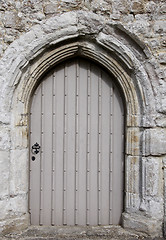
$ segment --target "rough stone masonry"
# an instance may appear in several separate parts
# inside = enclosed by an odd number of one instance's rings
[[[0,231],[2,235],[17,230],[26,229],[29,225],[28,201],[29,175],[29,158],[28,117],[30,100],[33,94],[34,89],[39,82],[42,75],[57,63],[73,56],[84,56],[100,63],[114,75],[124,95],[126,104],[125,143],[125,194],[124,198],[125,204],[122,216],[122,224],[124,228],[131,229],[154,236],[162,236],[166,229],[166,77],[166,0],[42,0],[0,0],[0,177]]]

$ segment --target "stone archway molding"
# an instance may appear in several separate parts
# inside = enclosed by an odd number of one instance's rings
[[[126,129],[125,164],[125,207],[123,217],[123,225],[127,228],[131,228],[151,234],[158,234],[161,224],[152,216],[147,216],[150,211],[146,203],[145,186],[145,177],[143,173],[144,166],[142,160],[146,147],[142,137],[144,133],[143,128],[150,127],[153,123],[150,117],[156,111],[154,93],[150,80],[147,73],[146,63],[150,53],[144,44],[139,44],[138,38],[132,46],[133,39],[128,35],[129,41],[121,35],[122,28],[112,22],[107,21],[102,17],[95,14],[78,11],[63,14],[60,16],[53,17],[32,28],[30,32],[24,34],[8,48],[0,65],[5,67],[1,71],[1,82],[3,87],[1,88],[2,112],[0,116],[0,121],[9,126],[11,143],[8,156],[10,165],[9,189],[6,197],[9,202],[9,207],[4,215],[3,226],[7,226],[11,224],[18,226],[20,221],[22,221],[21,227],[27,226],[28,216],[27,210],[28,198],[28,171],[29,163],[28,146],[28,116],[31,97],[41,78],[49,69],[58,63],[72,57],[81,56],[97,62],[104,67],[114,76],[122,91],[124,96],[126,108]],[[12,208],[12,195],[17,209]],[[7,103],[4,96],[10,96]]]

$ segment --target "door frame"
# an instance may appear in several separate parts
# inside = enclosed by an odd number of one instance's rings
[[[78,41],[77,39],[73,39],[70,43],[65,44],[60,47],[55,46],[53,50],[51,48],[45,52],[41,58],[36,61],[31,67],[31,74],[21,82],[20,86],[23,90],[19,96],[20,101],[22,106],[17,108],[18,116],[20,117],[19,121],[23,122],[22,130],[28,134],[28,116],[30,105],[31,99],[35,90],[44,74],[49,71],[52,67],[61,62],[73,57],[78,56],[89,59],[90,60],[96,62],[104,68],[112,75],[113,75],[117,85],[119,85],[124,96],[125,101],[124,107],[126,108],[125,125],[125,175],[125,201],[125,209],[129,208],[134,202],[138,202],[138,198],[139,192],[137,194],[133,193],[131,187],[139,183],[134,183],[135,179],[130,179],[130,173],[134,174],[136,164],[139,167],[140,143],[140,130],[139,126],[140,118],[140,107],[138,97],[138,89],[136,90],[133,84],[130,74],[123,69],[124,66],[121,66],[118,61],[115,61],[101,46],[97,46],[97,52],[96,49],[96,44],[90,41]],[[28,160],[29,158],[29,153],[28,147],[27,152]],[[135,164],[129,165],[132,160]],[[27,141],[27,147],[29,144]]]
[[[114,77],[115,83],[117,85],[120,87],[120,91],[123,95],[124,102],[125,116],[125,148],[124,165],[125,169],[124,178],[124,193],[125,191],[124,207],[125,211],[129,209],[135,202],[140,204],[139,195],[141,193],[132,193],[135,184],[139,184],[139,177],[136,179],[130,177],[135,174],[135,169],[140,167],[140,153],[141,151],[139,141],[140,143],[140,130],[139,126],[140,118],[140,107],[138,98],[138,94],[135,89],[129,73],[124,71],[123,67],[110,56],[109,57],[106,51],[98,45],[97,48],[98,51],[95,50],[95,44],[90,41],[79,41],[74,39],[69,43],[65,44],[61,47],[56,47],[52,50],[48,51],[38,60],[38,63],[33,66],[31,75],[24,84],[24,92],[21,97],[21,101],[25,103],[26,112],[29,112],[30,105],[31,99],[36,88],[39,84],[44,74],[48,72],[52,67],[59,63],[71,58],[79,56],[90,60],[98,63],[101,67],[105,68],[108,73]],[[29,119],[27,117],[26,121]],[[131,186],[133,189],[132,191]]]

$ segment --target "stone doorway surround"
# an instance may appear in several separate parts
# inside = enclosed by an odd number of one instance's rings
[[[29,165],[29,156],[28,117],[31,98],[35,89],[39,83],[42,76],[53,66],[62,61],[76,56],[80,56],[97,62],[114,76],[124,96],[126,109],[125,142],[125,203],[123,217],[123,224],[124,228],[128,228],[143,232],[153,236],[161,236],[164,215],[163,200],[163,173],[162,169],[166,148],[164,148],[164,130],[158,126],[155,120],[164,110],[162,106],[162,99],[159,87],[159,81],[154,67],[155,60],[146,46],[135,36],[129,32],[124,27],[95,14],[81,11],[62,14],[41,22],[41,24],[33,27],[30,32],[24,34],[10,45],[0,62],[0,73],[1,109],[0,118],[3,148],[0,152],[1,163],[5,174],[1,174],[1,190],[0,209],[1,213],[0,228],[1,233],[17,229],[22,229],[28,227],[29,223],[28,204],[28,199],[29,177],[28,173]]]

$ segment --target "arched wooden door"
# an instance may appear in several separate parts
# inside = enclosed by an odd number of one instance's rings
[[[87,60],[79,59],[73,59],[61,64],[53,69],[43,80],[35,91],[32,101],[30,116],[30,185],[29,208],[31,219],[31,224],[36,225],[100,225],[119,224],[120,222],[123,205],[123,161],[124,111],[121,97],[111,78],[104,70],[94,63]]]

